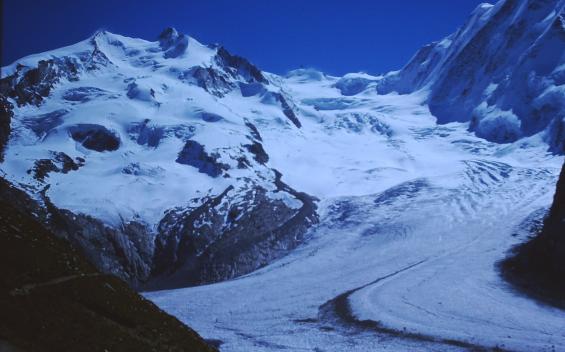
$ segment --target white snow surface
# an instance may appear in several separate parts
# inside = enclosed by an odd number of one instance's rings
[[[477,347],[522,351],[565,351],[565,312],[536,302],[518,293],[500,277],[496,263],[505,257],[509,249],[528,238],[520,226],[528,216],[551,203],[555,183],[563,158],[549,154],[539,135],[510,145],[487,142],[469,133],[466,124],[456,123],[438,126],[418,95],[364,95],[352,97],[351,108],[315,111],[310,105],[300,104],[303,127],[297,134],[263,124],[261,131],[272,165],[283,173],[283,179],[292,186],[321,198],[321,223],[309,232],[309,240],[292,254],[260,270],[239,279],[212,285],[158,292],[147,292],[145,296],[195,329],[205,337],[222,341],[221,351],[460,351]],[[353,318],[378,322],[383,327],[400,331],[398,335],[357,327],[324,314],[320,307],[341,294],[357,288],[347,299]],[[340,99],[330,79],[286,83],[286,91],[300,101],[325,98]],[[371,130],[369,126],[338,128],[335,123],[344,114],[368,114],[390,128],[390,136]]]
[[[250,143],[250,130],[245,125],[245,119],[252,121],[260,119],[281,129],[291,129],[289,122],[277,105],[260,103],[260,97],[243,98],[238,90],[219,98],[192,83],[179,78],[179,73],[194,67],[215,67],[214,57],[216,51],[190,38],[186,53],[178,57],[165,59],[158,43],[129,38],[107,32],[99,32],[90,39],[65,48],[27,57],[4,69],[3,72],[12,72],[18,63],[33,67],[42,59],[77,56],[93,48],[93,41],[112,63],[97,70],[81,72],[79,81],[64,81],[55,85],[49,97],[38,107],[30,105],[15,108],[11,136],[4,162],[0,167],[6,178],[38,193],[47,185],[39,182],[28,172],[39,158],[50,158],[50,151],[63,152],[73,158],[86,158],[85,166],[65,174],[51,172],[46,180],[50,187],[47,194],[58,207],[93,216],[112,226],[119,226],[123,221],[138,220],[155,228],[166,210],[187,204],[190,199],[219,194],[230,185],[240,184],[247,178],[268,189],[273,187],[274,174],[268,167],[257,164],[243,146]],[[175,162],[187,139],[200,143],[208,154],[218,153],[220,162],[230,166],[229,178],[221,177],[213,178],[193,167]],[[69,136],[68,128],[80,124],[102,125],[120,137],[120,148],[115,151],[96,152],[85,148]],[[142,124],[147,121],[147,125],[164,131],[157,147],[139,144],[131,131],[132,126]],[[63,124],[37,134],[30,129],[28,121],[38,120],[47,114],[63,110],[67,112],[62,116]],[[64,98],[72,89],[96,89],[95,96],[86,101],[69,100]],[[253,165],[248,170],[239,169],[235,159],[244,154]],[[298,201],[289,194],[285,195],[272,192],[273,197],[286,200],[295,207]],[[220,120],[206,120],[204,113],[217,115]],[[134,174],[123,171],[133,165],[140,171]],[[280,90],[271,84],[267,89]]]

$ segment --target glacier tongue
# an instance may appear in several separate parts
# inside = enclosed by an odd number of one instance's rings
[[[195,328],[206,337],[221,340],[223,351],[278,350],[368,351],[372,350],[415,351],[507,350],[518,351],[565,349],[564,311],[544,306],[516,292],[498,273],[497,264],[511,247],[529,237],[521,223],[550,204],[554,183],[564,158],[547,153],[544,143],[534,138],[515,144],[497,144],[478,138],[462,123],[438,124],[421,103],[425,97],[414,95],[381,95],[366,92],[352,97],[350,107],[334,106],[332,110],[317,110],[311,104],[301,104],[303,126],[298,135],[272,127],[259,128],[272,165],[282,172],[288,183],[323,199],[320,206],[320,223],[309,232],[309,240],[286,257],[239,279],[201,287],[145,293],[146,297]],[[286,90],[300,102],[336,97],[335,79],[287,82]],[[371,130],[371,119],[350,119],[341,124],[343,113],[372,116],[390,129],[389,134]]]

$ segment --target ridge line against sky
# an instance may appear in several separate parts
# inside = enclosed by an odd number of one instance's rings
[[[163,2],[144,0],[99,1],[95,2],[80,0],[75,1],[55,0],[44,2],[33,0],[4,0],[2,61],[0,66],[5,66],[24,56],[65,46],[84,40],[100,28],[127,36],[155,40],[162,29],[172,26],[204,43],[221,43],[232,53],[245,57],[265,71],[281,74],[299,67],[312,67],[333,75],[362,71],[378,74],[401,68],[422,45],[442,39],[462,26],[474,8],[484,1],[478,0],[432,0],[425,2],[410,0],[387,1],[383,0],[272,1],[242,0],[237,2],[225,0],[189,1],[175,0]]]

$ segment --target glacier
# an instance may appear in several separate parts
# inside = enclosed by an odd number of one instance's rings
[[[297,69],[283,76],[267,72],[218,45],[206,45],[169,27],[154,42],[102,31],[75,45],[26,57],[2,69],[0,84],[0,114],[1,176],[33,197],[38,205],[29,209],[55,232],[83,250],[99,269],[119,276],[143,292],[146,297],[208,339],[220,342],[222,351],[310,350],[315,351],[458,351],[462,350],[565,351],[564,311],[529,298],[500,276],[499,265],[515,247],[531,238],[531,223],[542,220],[550,204],[565,152],[565,93],[563,86],[565,36],[563,0],[501,0],[494,5],[480,4],[456,33],[421,48],[403,69],[383,74],[351,73],[339,78],[313,69]]]

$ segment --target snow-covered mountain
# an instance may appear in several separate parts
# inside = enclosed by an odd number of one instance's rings
[[[53,231],[79,246],[102,271],[114,273],[135,285],[148,288],[171,288],[221,281],[250,273],[240,279],[211,285],[148,294],[149,298],[209,338],[223,341],[225,350],[278,349],[373,350],[383,345],[392,350],[446,350],[504,348],[524,351],[565,347],[562,331],[563,312],[541,307],[528,298],[515,295],[498,274],[496,266],[513,246],[528,239],[527,224],[544,217],[563,159],[565,137],[563,0],[502,0],[495,5],[481,4],[455,34],[421,49],[403,69],[378,76],[356,72],[338,78],[312,69],[299,69],[282,76],[268,73],[217,45],[205,45],[172,29],[165,30],[154,42],[101,32],[78,44],[18,60],[2,70],[0,85],[0,143],[3,147],[2,176],[32,196],[38,204],[23,204]]]
[[[6,178],[24,187],[40,201],[65,211],[53,225],[86,250],[99,266],[132,282],[144,281],[150,276],[165,276],[163,284],[172,280],[182,285],[220,280],[246,273],[285,253],[296,245],[307,227],[316,222],[315,205],[310,197],[287,186],[279,173],[268,164],[269,156],[262,145],[261,126],[292,133],[301,127],[293,106],[276,77],[265,74],[247,61],[218,46],[207,46],[167,28],[155,43],[102,32],[76,45],[25,58],[4,69],[0,85],[7,113],[12,113],[11,134],[2,168]]]
[[[396,91],[400,93],[408,93],[423,89],[430,93],[427,100],[432,114],[437,117],[440,124],[455,121],[470,121],[469,129],[481,137],[491,141],[502,143],[513,142],[521,138],[541,133],[553,152],[562,154],[565,150],[565,127],[564,112],[565,92],[563,88],[565,73],[565,20],[563,13],[565,2],[561,0],[507,0],[498,2],[494,5],[486,4],[479,5],[465,24],[455,33],[442,40],[423,47],[402,70],[387,74],[377,85],[380,92]]]

